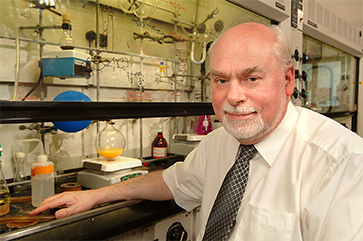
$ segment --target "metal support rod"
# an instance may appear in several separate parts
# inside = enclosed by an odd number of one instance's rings
[[[200,79],[202,77],[200,76],[188,75],[174,74],[173,73],[172,77],[187,77]]]
[[[99,18],[98,20],[99,14],[99,0],[97,0],[96,3],[96,39],[97,43],[96,48],[96,63],[95,61],[96,67],[96,96],[97,102],[99,101],[100,83],[100,70],[99,66],[100,62],[100,55],[99,48],[100,44],[99,37]],[[96,130],[96,134],[98,134],[100,131],[100,124],[101,123],[97,122]],[[97,155],[98,157],[98,154]]]
[[[174,91],[177,91],[177,78],[178,64],[176,63],[174,63],[174,74],[173,72],[174,80]],[[174,118],[174,134],[176,134],[178,133],[177,124],[177,118]],[[174,59],[175,57],[177,61],[177,47],[178,43],[176,42],[174,42],[174,50],[175,48],[174,55]],[[177,25],[178,24],[174,23],[174,30],[176,34],[177,32]],[[177,102],[176,98],[175,97],[175,102]]]
[[[43,101],[44,101],[44,79],[42,75],[41,74],[40,87],[40,100]],[[39,25],[41,26],[43,23],[43,9],[39,9]],[[43,54],[44,45],[43,44],[39,44],[39,57],[42,58]],[[41,133],[41,140],[43,144],[43,149],[45,152],[45,134],[43,133]],[[39,31],[39,39],[41,40],[43,37],[43,31]],[[41,122],[41,127],[44,128],[44,122]]]
[[[144,119],[140,118],[140,159],[144,158],[143,157],[143,120]],[[143,39],[140,39],[140,55],[143,56],[144,55],[143,48]],[[144,58],[142,57],[140,59],[140,70],[142,76],[143,74],[143,66]],[[143,84],[144,83],[139,83],[139,91],[142,92],[144,91]],[[142,33],[143,30],[141,26],[140,27],[140,32]],[[142,17],[143,15],[143,9],[141,9],[142,13],[141,15]],[[142,22],[143,22],[143,18],[141,17],[140,20]],[[151,154],[152,156],[152,153]]]
[[[20,30],[33,29],[42,29],[40,30],[47,29],[62,29],[62,26],[61,25],[57,25],[45,26],[37,25],[35,26],[20,26],[19,28]]]
[[[97,91],[96,95],[97,101],[99,101],[100,83],[100,68],[99,70],[100,56],[98,50],[100,45],[99,36],[99,18],[98,20],[99,14],[99,0],[97,0],[96,11],[96,28],[97,44],[96,49],[97,47],[96,56],[96,67],[97,71],[96,72],[96,79]]]
[[[109,53],[121,55],[126,55],[126,56],[142,58],[147,59],[154,59],[172,62],[179,62],[172,59],[169,59],[158,57],[153,56],[136,54],[124,52],[112,51],[99,49],[99,47],[95,48],[86,47],[76,46],[75,49],[79,49],[93,51],[99,51],[99,53]],[[18,40],[26,42],[31,42],[46,45],[52,45],[59,46],[59,44],[40,40],[28,39],[21,38]],[[13,40],[17,40],[16,39],[15,37],[11,37],[5,36],[0,35],[0,38]]]

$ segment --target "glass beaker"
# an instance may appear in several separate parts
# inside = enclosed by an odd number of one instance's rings
[[[56,184],[63,183],[64,179],[62,176],[64,173],[64,171],[61,165],[59,156],[58,156],[54,142],[53,141],[49,144],[49,148],[48,152],[49,152],[48,156],[48,160],[54,163],[55,178],[55,182]]]
[[[121,155],[124,150],[126,141],[122,133],[114,127],[114,123],[110,121],[107,121],[105,127],[96,137],[95,145],[97,153],[101,156],[107,159],[113,159]]]
[[[49,149],[48,160],[54,163],[55,173],[57,175],[65,174],[64,173],[64,171],[61,165],[59,156],[58,155],[54,142],[51,142],[49,145]]]
[[[15,193],[24,192],[30,190],[30,182],[23,182],[28,179],[24,170],[24,165],[29,164],[29,160],[33,160],[33,157],[43,154],[43,145],[41,140],[37,139],[25,139],[23,140],[19,140],[14,143],[12,147],[14,162],[16,166],[16,172],[13,179],[14,183],[16,183],[13,189]]]

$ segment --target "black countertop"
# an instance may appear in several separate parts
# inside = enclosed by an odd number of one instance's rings
[[[1,224],[1,229],[0,240],[94,240],[104,240],[139,227],[147,226],[168,217],[184,211],[172,201],[157,202],[138,200],[131,200],[129,201],[123,201],[101,205],[94,208],[88,211],[60,219],[37,223],[35,225],[18,229],[7,229],[5,224]],[[26,213],[34,209],[28,201],[23,203],[11,203],[11,212],[3,217],[15,215],[26,215]],[[162,163],[150,161],[149,166],[149,171],[164,169],[176,162],[180,161],[180,157],[168,159]],[[49,211],[46,211],[43,215],[49,215]]]
[[[157,221],[178,213],[184,211],[172,201],[155,202],[149,201],[136,201],[126,201],[111,204],[65,218],[46,222],[1,234],[0,240],[88,240],[104,240],[139,227],[147,226]]]

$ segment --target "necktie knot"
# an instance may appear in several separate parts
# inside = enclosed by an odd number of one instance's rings
[[[247,160],[249,161],[254,155],[257,151],[257,150],[254,145],[246,145],[240,144],[240,150],[239,155],[237,159],[244,161]]]

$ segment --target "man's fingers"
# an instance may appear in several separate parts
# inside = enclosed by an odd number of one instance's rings
[[[67,199],[67,197],[63,197],[65,196],[60,194],[58,195],[52,196],[47,198],[34,210],[30,212],[29,213],[30,216],[35,215],[37,215],[49,209],[51,209],[59,207],[63,205],[67,205],[68,206],[72,205],[70,201],[70,200]]]
[[[59,210],[55,212],[55,216],[57,219],[69,216],[73,214],[75,214],[71,212],[72,207],[67,207],[69,208],[64,208]]]

